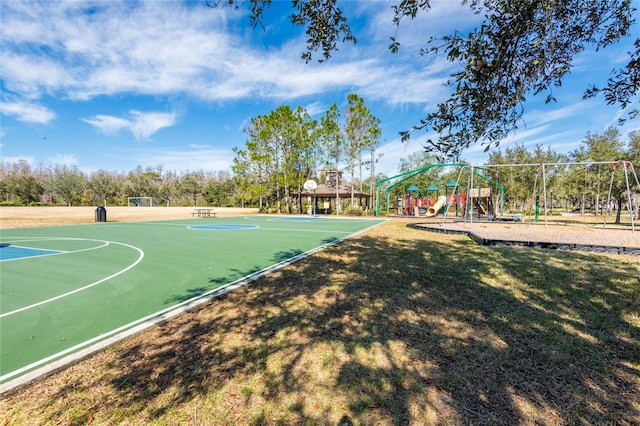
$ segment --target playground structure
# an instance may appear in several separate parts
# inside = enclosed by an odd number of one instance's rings
[[[614,207],[612,190],[616,172],[622,170],[626,189],[623,194],[631,222],[631,229],[635,234],[635,222],[640,216],[640,183],[632,162],[624,160],[616,161],[589,162],[570,162],[527,164],[508,164],[473,166],[461,163],[439,164],[432,164],[377,181],[376,186],[375,215],[380,216],[381,190],[385,192],[385,204],[388,215],[390,211],[390,192],[393,188],[434,167],[460,167],[460,172],[457,181],[451,181],[446,186],[446,196],[421,197],[418,188],[413,185],[407,189],[407,195],[398,198],[398,215],[432,217],[441,213],[446,220],[451,207],[456,206],[455,215],[459,217],[460,211],[465,220],[473,221],[473,217],[485,216],[490,220],[526,220],[518,215],[504,216],[504,187],[479,171],[493,167],[535,167],[535,177],[532,200],[534,199],[536,223],[539,219],[539,211],[542,206],[545,228],[548,224],[547,168],[561,166],[578,166],[591,167],[595,165],[611,165],[611,178],[607,198],[604,204],[606,207],[602,229],[606,228],[607,218]],[[486,188],[480,187],[474,183],[475,176],[494,186]],[[459,185],[463,172],[467,172],[467,182],[466,189]],[[438,188],[428,187],[425,194],[432,190]],[[494,199],[498,204],[498,210],[494,206]],[[493,191],[499,191],[498,195]]]
[[[458,163],[450,164],[435,164],[429,165],[378,181],[376,185],[377,196],[376,201],[376,215],[380,214],[380,190],[384,187],[386,201],[387,213],[390,213],[390,194],[392,189],[412,178],[434,167],[460,167],[460,172],[457,181],[452,180],[445,185],[445,195],[440,195],[440,188],[433,184],[426,188],[423,195],[415,184],[408,187],[405,194],[397,199],[397,214],[402,216],[425,217],[434,217],[440,214],[446,217],[451,214],[467,217],[474,216],[478,217],[482,216],[492,219],[503,214],[504,198],[504,187],[480,172],[482,169]],[[466,187],[461,187],[460,180],[464,171],[468,173]],[[494,185],[487,187],[474,184],[474,177],[487,184]],[[495,209],[494,198],[498,199],[499,213]]]
[[[419,193],[413,185],[408,188],[407,193],[403,197],[399,197],[397,201],[397,211],[398,215],[419,217],[417,216],[433,217],[439,214],[446,215],[452,214],[451,209],[456,209],[453,213],[457,217],[461,215],[470,215],[485,216],[489,218],[494,218],[498,215],[495,210],[493,201],[494,195],[494,190],[490,187],[476,187],[469,190],[463,189],[458,193],[453,193],[445,195],[439,195],[434,198],[420,197]],[[452,187],[457,189],[457,185]]]

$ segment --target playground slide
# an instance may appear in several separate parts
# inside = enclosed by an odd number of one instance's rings
[[[437,199],[436,203],[433,206],[429,207],[426,216],[428,217],[435,216],[441,208],[445,205],[446,201],[446,196],[441,196]]]

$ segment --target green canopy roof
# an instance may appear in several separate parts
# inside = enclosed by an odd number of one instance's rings
[[[419,192],[419,188],[414,184],[413,184],[407,188],[407,193],[410,192]]]
[[[434,184],[432,184],[425,190],[430,191],[439,191],[439,188]]]
[[[458,186],[457,182],[453,180],[449,181],[446,185],[448,187],[454,187]]]

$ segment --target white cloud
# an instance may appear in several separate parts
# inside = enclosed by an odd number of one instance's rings
[[[92,125],[97,128],[103,133],[108,135],[116,133],[123,128],[129,127],[130,121],[126,119],[122,118],[104,115],[96,115],[89,119],[80,119],[87,123]]]
[[[77,166],[79,162],[76,156],[72,154],[57,154],[48,158],[48,162],[55,165]]]
[[[383,154],[376,166],[376,174],[381,173],[389,177],[397,174],[401,159],[405,159],[415,152],[420,152],[424,150],[422,142],[416,138],[410,139],[409,141],[403,142],[398,137],[397,139],[382,145],[376,150],[376,154]]]
[[[328,62],[304,64],[299,55],[306,47],[305,36],[292,37],[286,14],[273,19],[265,32],[248,28],[245,14],[225,9],[211,10],[202,2],[165,1],[111,2],[96,0],[77,2],[35,2],[3,1],[0,63],[3,87],[23,102],[2,104],[2,112],[23,121],[47,123],[56,118],[55,112],[36,104],[36,99],[56,99],[56,110],[63,111],[64,105],[86,105],[66,100],[83,101],[95,99],[99,108],[117,101],[127,113],[92,114],[100,109],[85,113],[83,120],[104,134],[116,134],[124,129],[140,140],[149,139],[160,129],[176,125],[179,115],[187,123],[197,123],[194,103],[229,105],[229,113],[234,109],[233,101],[250,106],[236,116],[248,117],[257,113],[268,113],[268,108],[279,102],[306,104],[310,115],[322,114],[331,103],[343,104],[345,91],[355,92],[374,104],[373,112],[382,119],[386,137],[395,138],[379,150],[384,153],[379,170],[394,175],[400,159],[422,149],[422,140],[438,135],[417,134],[408,144],[399,141],[396,127],[407,129],[424,117],[423,113],[447,97],[450,91],[443,84],[455,68],[443,55],[422,57],[417,53],[427,42],[425,35],[439,35],[471,29],[482,16],[472,14],[468,5],[461,6],[459,1],[432,0],[432,9],[413,20],[404,19],[398,36],[402,45],[398,55],[388,52],[389,37],[394,35],[391,4],[398,1],[343,2],[359,23],[366,22],[357,44],[344,43]],[[572,144],[594,127],[602,125],[602,114],[608,123],[618,117],[610,111],[595,111],[594,103],[582,104],[580,90],[573,106],[535,110],[527,104],[526,127],[502,146],[518,141]],[[140,160],[142,164],[163,163],[175,170],[224,169],[230,167],[232,152],[192,146],[165,152],[148,151]],[[583,67],[611,67],[583,54]],[[482,147],[476,145],[467,152],[475,158],[482,158]],[[216,143],[242,143],[243,136],[229,136],[229,142],[216,139]],[[152,112],[164,109],[153,104],[173,104],[170,109],[180,113]],[[238,124],[228,119],[231,130],[242,129],[248,120]],[[11,130],[5,139],[10,149],[17,143],[9,138],[15,134]],[[86,140],[92,138],[74,133],[68,139]],[[284,3],[274,2],[273,8],[285,8]],[[182,103],[190,107],[183,110],[174,106]],[[573,89],[565,84],[562,100],[567,90]],[[163,142],[163,135],[158,135],[158,145]],[[197,125],[184,132],[196,132]],[[64,111],[72,115],[76,109]]]
[[[130,129],[134,135],[138,140],[143,139],[147,139],[160,129],[173,126],[176,122],[176,115],[172,113],[161,113],[157,112],[153,113],[143,113],[136,111],[131,111],[133,119],[130,123]]]
[[[30,155],[16,155],[10,156],[2,155],[1,160],[4,163],[12,164],[17,163],[21,161],[27,162],[32,168],[36,162],[34,157]]]
[[[180,172],[206,170],[210,171],[229,170],[233,162],[234,154],[231,150],[224,150],[204,145],[188,145],[190,146],[173,149],[168,148],[160,150],[143,150],[139,152],[139,162],[142,164],[160,164],[164,166],[164,169]]]
[[[314,117],[325,113],[327,110],[329,106],[324,104],[323,102],[317,101],[309,104],[304,107],[308,114],[312,117]]]
[[[74,2],[52,3],[12,2],[3,4],[3,76],[9,89],[34,96],[54,92],[72,99],[88,99],[96,95],[129,92],[148,94],[163,94],[184,91],[196,93],[215,72],[225,78],[223,59],[233,58],[231,47],[232,38],[225,34],[225,11],[212,11],[204,7],[190,9],[180,2],[100,2],[96,3]]]
[[[455,30],[463,32],[467,30],[480,22],[482,16],[474,14],[469,4],[461,5],[461,1],[443,0],[431,0],[429,11],[420,11],[415,18],[404,17],[396,34],[396,28],[393,24],[393,11],[392,6],[399,3],[395,1],[387,1],[384,6],[380,7],[380,2],[358,2],[366,9],[370,9],[366,12],[372,15],[371,24],[366,27],[370,30],[366,37],[371,37],[381,42],[385,49],[391,41],[390,37],[395,37],[400,44],[400,52],[407,51],[413,54],[422,48],[427,47],[427,37],[425,37],[425,28],[428,28],[428,35],[437,37],[450,34]]]
[[[48,108],[40,105],[22,102],[2,102],[0,105],[0,109],[2,114],[15,117],[17,121],[41,124],[46,124],[56,118],[56,114]]]
[[[83,121],[97,128],[101,132],[109,135],[117,133],[122,129],[126,129],[132,132],[132,133],[137,140],[146,140],[159,130],[166,127],[170,127],[176,124],[177,118],[175,113],[152,112],[144,113],[133,110],[129,112],[130,118],[117,117],[106,115],[96,115],[91,118],[81,119]]]
[[[576,103],[565,107],[555,108],[537,109],[527,110],[524,116],[525,124],[527,127],[532,126],[537,126],[541,124],[548,124],[557,121],[564,121],[585,115],[589,109],[593,108],[593,105],[586,103]]]
[[[246,30],[246,22],[241,22],[243,30],[232,33],[225,10],[189,7],[180,2],[98,3],[65,2],[63,8],[53,3],[7,3],[3,24],[3,79],[7,88],[30,98],[52,95],[73,100],[87,100],[100,95],[138,94],[145,95],[186,95],[210,101],[223,101],[258,97],[277,100],[287,100],[326,93],[333,90],[355,90],[366,93],[367,98],[387,100],[390,104],[421,102],[434,99],[434,94],[442,92],[443,76],[450,65],[444,60],[424,65],[424,70],[416,71],[402,56],[390,54],[382,42],[373,47],[362,45],[342,45],[340,53],[351,55],[346,62],[338,53],[330,62],[304,64],[299,55],[305,48],[304,37],[294,38],[281,46],[265,49],[261,45],[252,47],[251,38],[260,36]],[[381,11],[387,8],[383,2],[377,6]],[[232,19],[247,18],[237,13]],[[395,65],[386,67],[388,60]]]

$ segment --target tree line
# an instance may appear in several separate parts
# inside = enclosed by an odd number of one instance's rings
[[[374,193],[376,181],[387,177],[375,172],[375,140],[379,129],[377,120],[369,114],[357,114],[348,107],[360,104],[357,98],[351,98],[357,102],[347,104],[344,121],[340,121],[337,106],[333,106],[315,123],[302,108],[279,107],[270,114],[254,118],[246,130],[248,137],[245,149],[237,149],[232,171],[178,173],[164,170],[162,166],[135,169],[127,173],[100,170],[87,174],[75,167],[59,166],[33,168],[24,160],[13,163],[0,163],[0,205],[127,205],[127,197],[151,197],[161,205],[174,206],[211,206],[262,207],[263,211],[299,212],[301,204],[295,197],[305,180],[318,177],[321,167],[335,167],[347,172],[346,185]],[[566,154],[559,153],[550,147],[536,146],[528,150],[522,144],[489,153],[488,165],[529,164],[528,166],[490,167],[482,172],[503,186],[505,206],[508,211],[523,213],[533,209],[535,195],[542,197],[542,178],[539,164],[560,164],[546,168],[546,187],[548,208],[601,214],[606,206],[610,187],[613,201],[618,212],[626,208],[627,194],[626,180],[620,169],[613,174],[612,165],[602,163],[626,160],[638,167],[640,163],[640,131],[632,131],[625,140],[617,128],[610,128],[601,134],[589,133],[578,148]],[[414,184],[423,190],[433,183],[443,189],[448,182],[461,179],[459,170],[432,168],[392,190],[392,201],[403,196],[408,186]],[[400,161],[399,172],[405,172],[439,162],[437,158],[426,152],[417,152]],[[362,123],[358,116],[372,120],[373,128],[359,127],[351,122]],[[629,182],[636,199],[640,190],[632,175]],[[368,178],[362,175],[362,167],[370,171]],[[562,163],[586,163],[572,167]],[[461,188],[467,183],[460,181]]]
[[[237,181],[228,171],[208,172],[201,171],[182,173],[164,171],[162,166],[143,168],[139,167],[127,173],[99,170],[88,174],[81,171],[75,166],[58,165],[50,167],[42,167],[32,168],[24,159],[13,163],[0,163],[0,205],[127,205],[127,197],[150,197],[159,204],[170,206],[194,205],[234,206],[241,202]]]

